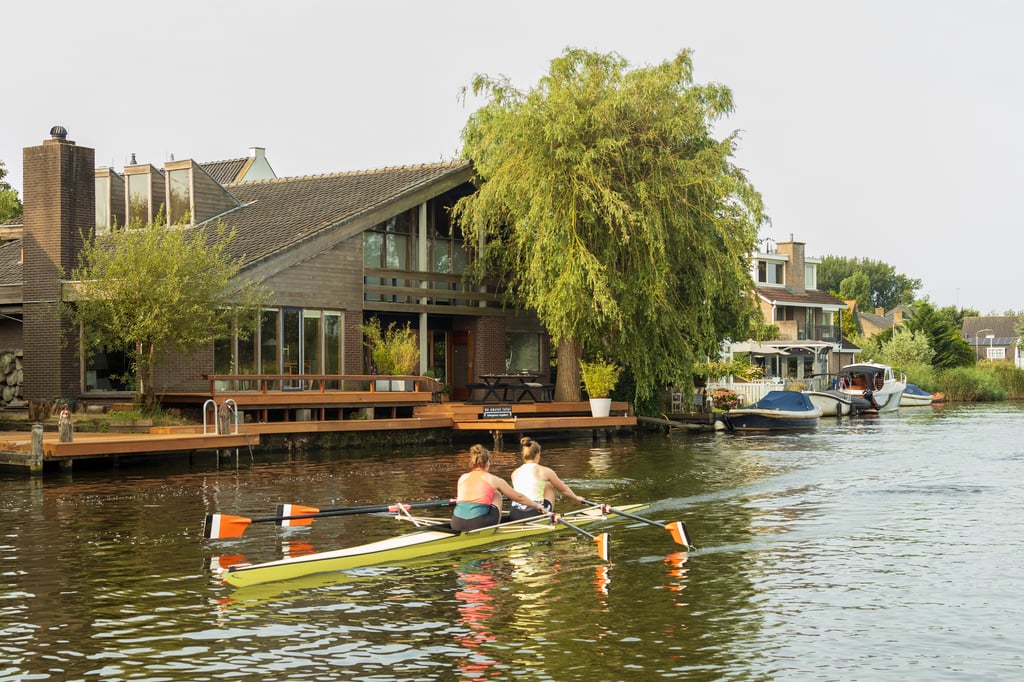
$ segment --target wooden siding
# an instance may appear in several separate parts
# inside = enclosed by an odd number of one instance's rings
[[[361,245],[361,236],[341,243],[311,258],[277,273],[263,281],[265,287],[274,293],[273,306],[290,306],[348,311],[361,309],[362,274],[361,251],[353,242]]]
[[[212,178],[197,164],[190,160],[184,163],[192,169],[191,180],[193,223],[198,224],[222,214],[239,206],[240,202]],[[173,164],[168,164],[164,166],[168,170],[172,169]]]

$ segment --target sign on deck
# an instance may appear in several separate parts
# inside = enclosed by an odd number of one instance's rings
[[[482,419],[508,419],[512,418],[512,406],[506,405],[501,406],[482,406]]]

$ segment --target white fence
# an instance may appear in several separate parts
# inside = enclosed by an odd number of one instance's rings
[[[715,388],[725,388],[734,391],[742,397],[742,405],[746,406],[759,400],[772,390],[785,390],[786,383],[781,379],[765,380],[750,382],[735,382],[730,379],[724,379],[719,381],[708,382],[706,391],[709,395]]]

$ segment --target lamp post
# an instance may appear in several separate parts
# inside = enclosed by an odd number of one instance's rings
[[[977,355],[977,359],[981,359],[981,355],[979,349],[979,337],[982,332],[992,332],[995,330],[988,328],[984,329],[976,330],[975,337],[976,340],[975,345],[975,350]],[[988,340],[994,338],[994,334],[985,335]]]

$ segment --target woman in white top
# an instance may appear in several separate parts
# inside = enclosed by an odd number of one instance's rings
[[[537,503],[542,504],[548,512],[554,512],[555,490],[581,503],[583,499],[575,494],[568,485],[563,482],[552,469],[539,464],[541,449],[540,444],[527,437],[521,438],[523,464],[512,473],[511,478],[514,489]],[[513,502],[510,514],[511,521],[540,515],[538,510]]]

